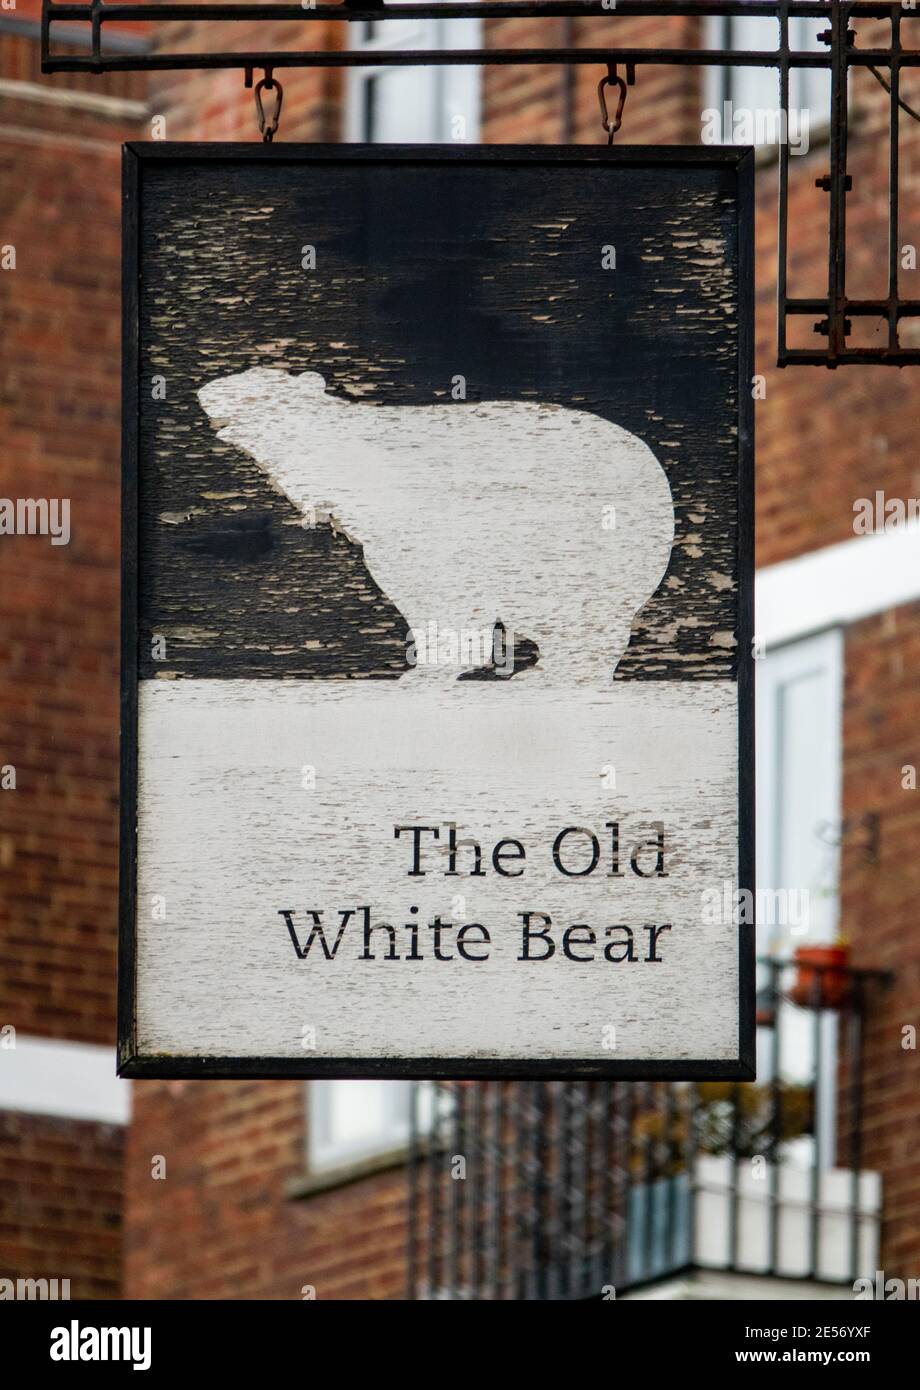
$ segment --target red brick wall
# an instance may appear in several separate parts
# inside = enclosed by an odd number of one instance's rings
[[[16,789],[0,791],[0,1024],[43,1037],[113,1043],[117,867],[119,372],[119,143],[137,132],[120,107],[101,112],[31,99],[22,90],[0,97],[0,244],[16,247],[16,269],[0,272],[2,390],[0,394],[0,496],[71,499],[71,541],[59,547],[40,536],[4,536],[0,542],[3,636],[0,645],[0,763],[16,766]],[[121,1286],[122,1130],[117,1126],[0,1112],[0,1278],[70,1278],[72,1298],[115,1297]],[[143,87],[136,77],[41,79],[36,40],[0,30],[0,76],[27,83],[47,82],[48,95],[73,91],[131,100]]]
[[[123,1129],[118,1126],[17,1113],[0,1113],[0,1278],[69,1278],[71,1299],[118,1297],[121,1285],[121,1236]]]
[[[298,1082],[136,1082],[137,1119],[129,1131],[126,1168],[126,1296],[134,1298],[257,1298],[302,1299],[304,1286],[312,1286],[318,1299],[395,1299],[405,1294],[405,1176],[400,1172],[379,1175],[305,1200],[290,1200],[285,1187],[305,1174],[305,1084]],[[154,1178],[156,1156],[165,1158],[165,1179]]]
[[[775,305],[776,171],[772,166],[759,171],[757,229],[757,370],[767,376],[767,399],[757,404],[757,564],[768,565],[804,552],[853,538],[853,502],[882,488],[889,497],[920,496],[916,440],[916,369],[869,367],[775,369]],[[854,186],[848,198],[848,292],[857,297],[887,296],[887,140],[882,129],[888,99],[869,74],[863,73],[853,83],[852,113],[857,136],[851,140],[849,164]],[[789,293],[803,298],[827,292],[827,194],[814,188],[814,180],[829,171],[827,146],[816,142],[807,156],[791,159]],[[920,246],[920,195],[914,171],[920,167],[920,126],[905,116],[901,144],[904,184],[901,242]],[[817,317],[808,316],[790,333],[789,346],[813,347],[827,341],[812,332]],[[854,343],[885,342],[884,335],[854,319]],[[904,271],[900,292],[920,299],[920,271]],[[901,338],[908,344],[912,330],[905,325]]]
[[[863,1134],[865,1166],[882,1171],[884,1183],[883,1267],[891,1277],[917,1277],[920,1259],[920,1051],[903,1047],[903,1029],[912,1026],[920,1038],[920,936],[916,908],[920,895],[920,857],[919,850],[920,790],[904,789],[902,768],[912,766],[920,774],[920,747],[917,734],[917,672],[920,667],[920,604],[913,604],[859,622],[847,631],[844,709],[844,815],[853,825],[844,854],[841,894],[842,922],[857,966],[891,971],[895,980],[889,990],[872,987],[865,1040],[865,1080]],[[878,862],[866,862],[858,822],[868,809],[879,815]]]
[[[488,143],[561,143],[569,127],[572,143],[604,144],[607,138],[602,129],[597,87],[607,68],[583,65],[573,66],[570,80],[573,88],[570,118],[565,119],[566,82],[564,69],[555,65],[526,67],[496,66],[483,70],[483,142]],[[696,77],[691,69],[638,68],[636,85],[629,89],[618,143],[683,143],[699,139],[699,109]],[[568,26],[563,19],[549,19],[536,22],[521,19],[494,21],[485,24],[485,47],[494,48],[605,47],[611,38],[608,18],[578,18]],[[683,47],[693,41],[699,27],[698,21],[682,17],[658,18],[617,21],[617,41],[623,46]],[[611,114],[616,110],[615,94],[608,100]]]
[[[0,545],[0,582],[4,611],[0,669],[0,763],[15,764],[17,788],[0,794],[0,1019],[26,1033],[110,1043],[114,1025],[113,983],[117,890],[118,580],[120,245],[119,143],[135,135],[136,125],[82,111],[0,95],[0,243],[16,247],[16,269],[0,272],[3,384],[0,400],[0,496],[71,499],[71,543],[54,547],[46,536],[5,536]],[[37,62],[35,41],[1,36],[2,72],[31,80]],[[121,96],[132,87],[122,78],[103,81],[98,91]]]
[[[245,90],[243,73],[237,70],[153,73],[149,82],[151,111],[166,116],[165,139],[172,140],[256,141],[260,139],[252,90]],[[179,24],[164,25],[158,47],[169,52],[258,49],[276,51],[299,48],[336,49],[341,41],[337,27],[314,21],[307,26],[295,23],[265,25],[249,23],[195,25]],[[337,69],[279,69],[275,74],[284,89],[278,141],[337,141],[340,137],[339,111],[343,76]],[[257,70],[253,79],[257,82],[264,74]],[[265,93],[265,107],[269,108],[269,94]]]

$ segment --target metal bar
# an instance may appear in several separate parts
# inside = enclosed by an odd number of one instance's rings
[[[40,52],[42,67],[48,57],[50,49],[50,26],[51,20],[49,6],[43,3],[41,20],[40,41]]]
[[[617,0],[616,10],[600,10],[596,0],[460,0],[423,4],[385,4],[379,7],[344,4],[319,4],[307,7],[299,3],[227,3],[217,0],[213,3],[127,3],[102,5],[106,20],[149,22],[276,21],[296,19],[301,22],[376,22],[405,19],[420,20],[444,18],[512,18],[591,17],[595,18],[745,16],[776,17],[780,0]],[[854,18],[888,18],[901,0],[850,0],[849,9]],[[74,20],[89,19],[94,0],[68,0],[67,4],[44,0],[44,7],[52,11],[55,19]],[[828,19],[828,0],[789,0],[789,14],[794,17]]]
[[[101,0],[93,0],[91,8],[92,61],[95,69],[101,60],[101,47],[102,21]]]
[[[835,54],[811,50],[796,50],[783,54],[778,50],[715,50],[687,48],[622,47],[612,42],[603,47],[504,48],[385,50],[385,66],[480,66],[569,64],[606,65],[614,48],[619,61],[635,65],[743,67],[780,68],[784,61],[798,68],[833,71]],[[96,70],[100,72],[123,71],[204,70],[271,66],[278,67],[328,68],[379,67],[383,61],[380,50],[293,50],[173,53],[142,51],[131,53],[104,53],[98,58],[48,54],[42,65],[42,72]],[[889,66],[890,50],[848,50],[841,65],[844,72],[851,67]],[[902,51],[898,61],[901,67],[920,67],[920,50]],[[60,18],[51,14],[52,24]]]
[[[589,1276],[590,1228],[589,1216],[590,1144],[591,1139],[590,1110],[591,1100],[590,1083],[582,1082],[576,1086],[578,1114],[576,1118],[579,1138],[579,1147],[576,1156],[575,1214],[577,1218],[577,1242],[579,1258],[574,1293],[580,1299],[585,1297],[586,1283]]]
[[[545,1141],[547,1118],[547,1082],[538,1080],[534,1084],[533,1156],[535,1179],[534,1219],[532,1233],[532,1254],[534,1269],[534,1297],[540,1301],[545,1301],[547,1289],[547,1271],[544,1250],[544,1234],[547,1224],[547,1204],[548,1188]]]
[[[472,1126],[469,1144],[471,1167],[469,1194],[469,1298],[474,1299],[479,1298],[482,1282],[484,1242],[483,1233],[486,1200],[485,1168],[487,1157],[484,1118],[484,1088],[488,1086],[489,1082],[475,1082],[471,1089]]]
[[[768,1273],[774,1275],[778,1272],[779,1256],[780,1166],[782,1155],[783,1119],[783,1102],[781,1076],[782,1057],[781,1046],[781,1021],[780,974],[782,967],[777,961],[770,961],[768,966],[770,983],[770,1005],[772,1013],[771,1078],[771,1119],[769,1193],[769,1238]]]
[[[591,1142],[592,1172],[590,1192],[591,1200],[590,1220],[593,1257],[590,1272],[590,1291],[597,1298],[606,1279],[607,1185],[608,1124],[607,1119],[607,1104],[610,1090],[603,1081],[596,1080],[589,1083],[592,1097],[592,1119]]]
[[[639,1090],[638,1083],[613,1083],[616,1097],[615,1112],[618,1122],[618,1139],[619,1163],[616,1171],[617,1185],[614,1225],[614,1282],[617,1287],[625,1286],[629,1282],[630,1200],[633,1184],[633,1170],[635,1127]]]
[[[564,65],[561,76],[560,99],[561,110],[560,133],[560,143],[569,144],[573,141],[575,119],[576,77],[574,68],[570,65]],[[561,31],[561,43],[563,48],[572,48],[575,35],[575,17],[567,14],[562,20]]]
[[[698,1177],[699,1135],[699,1089],[697,1083],[689,1082],[687,1090],[687,1115],[685,1157],[689,1185],[688,1204],[689,1244],[688,1257],[691,1264],[695,1263],[697,1243],[696,1232],[699,1184]]]
[[[575,1254],[574,1218],[575,1208],[575,1188],[574,1161],[576,1113],[575,1095],[578,1083],[559,1088],[558,1105],[558,1125],[555,1138],[555,1150],[553,1220],[549,1225],[548,1233],[550,1248],[559,1250],[561,1257],[559,1261],[561,1280],[551,1285],[551,1298],[554,1290],[560,1288],[566,1298],[572,1298]]]
[[[50,41],[50,25],[53,19],[44,10],[40,20],[13,18],[0,7],[0,35],[20,36],[31,39],[38,38],[43,73],[46,69],[45,64],[49,57]],[[107,47],[115,52],[147,53],[151,46],[145,35],[130,33],[118,29],[107,34],[105,40]],[[65,48],[92,49],[92,28],[88,25],[77,27],[70,25],[56,35],[56,42]]]
[[[523,1113],[524,1094],[532,1084],[511,1082],[510,1087],[509,1117],[511,1172],[524,1178],[511,1183],[509,1190],[509,1226],[511,1233],[508,1249],[508,1294],[510,1299],[519,1300],[526,1295],[526,1218],[523,1211],[523,1203],[529,1190],[525,1165],[526,1135],[525,1129],[526,1119]]]
[[[514,1292],[514,1269],[516,1245],[515,1214],[513,1204],[513,1194],[516,1188],[507,1175],[514,1150],[509,1136],[513,1125],[513,1102],[509,1101],[509,1095],[514,1089],[514,1083],[503,1082],[498,1083],[500,1087],[496,1122],[502,1137],[497,1163],[497,1195],[496,1218],[497,1236],[495,1260],[496,1278],[496,1299],[501,1300],[512,1299]]]
[[[418,1296],[418,1273],[417,1269],[418,1241],[417,1220],[419,1209],[419,1174],[420,1154],[418,1140],[420,1126],[419,1093],[422,1083],[415,1082],[411,1084],[410,1101],[410,1119],[407,1163],[407,1298],[414,1301]]]
[[[449,1228],[447,1232],[447,1289],[451,1298],[463,1298],[463,1249],[464,1217],[466,1213],[466,1169],[467,1161],[466,1088],[453,1081],[449,1084],[453,1095],[453,1125],[452,1142],[446,1156],[445,1173],[450,1195],[449,1209],[450,1213]],[[464,1166],[460,1173],[454,1173],[454,1162],[459,1158]]]
[[[920,365],[920,349],[900,349],[894,352],[886,347],[874,349],[868,348],[849,348],[836,359],[837,365],[845,364],[858,365],[878,365],[915,366]],[[829,365],[826,351],[807,349],[788,349],[782,366],[801,365]]]
[[[643,1256],[643,1269],[640,1277],[647,1278],[652,1273],[654,1241],[654,1216],[655,1162],[653,1126],[654,1127],[656,1094],[655,1083],[645,1082],[642,1089],[642,1101],[645,1108],[645,1131],[642,1142],[644,1199],[642,1252]]]
[[[675,1263],[676,1206],[678,1169],[675,1135],[677,1094],[674,1084],[667,1084],[664,1089],[664,1118],[665,1160],[666,1202],[665,1223],[663,1246],[666,1268],[673,1268]]]
[[[548,1301],[556,1301],[561,1295],[568,1296],[570,1289],[570,1274],[569,1255],[571,1172],[570,1166],[571,1112],[572,1086],[548,1084],[546,1088],[547,1100],[544,1121],[545,1144],[544,1165],[549,1157],[551,1167],[544,1180],[546,1201],[541,1217],[545,1232],[544,1264],[549,1254],[546,1289]]]
[[[859,316],[882,317],[887,315],[891,306],[891,301],[886,299],[870,300],[853,300],[845,297],[844,301],[848,316]],[[787,301],[789,313],[808,315],[828,311],[828,300],[820,298],[810,299],[791,299]],[[920,316],[920,300],[902,300],[896,305],[899,317]]]
[[[568,1102],[568,1125],[565,1137],[566,1192],[565,1213],[565,1236],[566,1258],[565,1264],[566,1296],[571,1299],[578,1296],[581,1273],[581,1260],[584,1254],[584,1243],[581,1218],[583,1213],[584,1183],[580,1167],[584,1139],[583,1124],[584,1120],[583,1083],[575,1083],[565,1088]]]
[[[741,1088],[737,1082],[731,1087],[731,1171],[729,1205],[729,1268],[737,1271],[738,1265],[740,1230],[740,1187],[739,1183],[740,1157],[739,1153]]]
[[[862,979],[857,975],[853,980],[853,1006],[849,1019],[851,1031],[850,1038],[850,1136],[849,1153],[850,1187],[849,1261],[851,1278],[854,1282],[859,1277],[860,1211],[860,1172],[862,1157],[862,1138],[863,1102],[862,1079],[863,1049],[863,1015],[864,999]]]
[[[848,37],[850,7],[846,0],[838,0],[831,13],[831,112],[829,246],[828,296],[830,307],[828,322],[828,365],[835,366],[838,355],[846,348],[846,307],[843,301],[846,282],[845,263],[848,93]]]
[[[719,26],[719,47],[725,51],[730,52],[733,48],[733,16],[716,16],[722,20]],[[724,111],[724,104],[731,96],[732,73],[730,69],[724,67],[719,74],[720,95]]]
[[[780,141],[778,172],[778,242],[777,265],[777,350],[781,361],[786,351],[786,337],[788,238],[789,160],[789,141]],[[779,49],[781,54],[780,71],[780,111],[785,113],[788,123],[789,101],[789,64],[788,25],[789,0],[783,0],[780,7]]]
[[[604,1097],[601,1122],[603,1127],[603,1174],[601,1190],[600,1212],[602,1241],[601,1246],[602,1265],[600,1275],[600,1283],[616,1283],[615,1256],[615,1229],[617,1189],[614,1174],[618,1154],[616,1122],[617,1118],[617,1092],[614,1082],[602,1083]]]
[[[893,12],[891,19],[890,100],[889,109],[889,265],[888,288],[890,309],[888,318],[889,348],[894,349],[898,347],[898,320],[896,309],[899,281],[899,145],[900,109],[899,105],[900,85],[900,12]]]
[[[442,1163],[441,1104],[443,1097],[443,1088],[436,1084],[432,1096],[432,1122],[429,1155],[428,1214],[430,1229],[428,1253],[428,1272],[427,1289],[428,1297],[432,1298],[440,1287],[441,1271],[439,1256],[441,1252],[443,1225],[443,1213],[441,1207],[441,1177]]]
[[[820,1112],[823,1050],[823,973],[817,970],[813,977],[811,1007],[813,1011],[812,1046],[813,1058],[813,1137],[809,1187],[809,1265],[807,1278],[818,1279],[820,1245],[820,1225],[821,1205],[820,1201],[821,1155],[820,1133],[822,1116]]]
[[[524,1107],[524,1121],[520,1138],[525,1159],[518,1167],[524,1178],[518,1197],[518,1208],[521,1218],[519,1257],[521,1269],[521,1287],[515,1298],[519,1300],[532,1300],[535,1296],[535,1249],[537,1242],[538,1208],[537,1175],[539,1160],[539,1150],[535,1145],[536,1123],[535,1114],[537,1082],[530,1081],[523,1084],[521,1088]]]
[[[486,1234],[486,1245],[488,1253],[485,1276],[489,1299],[501,1299],[501,1288],[504,1210],[503,1159],[504,1154],[502,1117],[503,1111],[504,1083],[500,1081],[488,1083],[487,1119],[489,1128],[489,1210]]]
[[[45,73],[90,70],[104,72],[127,71],[209,70],[254,67],[351,68],[381,67],[381,50],[305,50],[169,53],[103,54],[101,58],[50,55],[42,68]],[[526,48],[385,50],[385,66],[459,66],[556,65],[564,63],[603,66],[610,60],[612,45],[602,48]],[[705,65],[724,67],[741,66],[779,68],[780,56],[776,50],[734,52],[682,49],[623,48],[616,46],[616,57],[623,64],[690,67]],[[829,55],[816,52],[795,52],[788,57],[795,66],[812,69],[826,69],[830,66]],[[850,65],[887,65],[888,53],[867,51],[850,55]],[[920,67],[920,51],[903,54],[901,65]]]

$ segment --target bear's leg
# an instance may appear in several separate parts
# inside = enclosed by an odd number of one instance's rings
[[[519,671],[536,660],[537,664],[531,678],[542,686],[560,689],[579,687],[606,690],[612,687],[615,661],[615,644],[608,640],[597,643],[597,634],[587,634],[583,623],[575,621],[570,622],[554,613],[551,621],[525,618],[521,619],[521,631],[528,634],[527,638],[515,637],[515,669]],[[536,659],[530,654],[536,649]]]

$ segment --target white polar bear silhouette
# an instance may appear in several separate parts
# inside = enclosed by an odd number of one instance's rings
[[[610,687],[615,666],[628,644],[632,620],[660,583],[668,564],[674,532],[673,504],[665,473],[647,445],[629,431],[586,411],[520,401],[398,406],[349,401],[326,392],[324,379],[314,372],[292,375],[277,369],[255,369],[209,382],[197,394],[220,439],[245,451],[304,516],[330,520],[362,546],[368,570],[414,631],[467,632],[502,623],[508,632],[539,644],[540,665],[525,674],[529,683]],[[415,671],[454,680],[459,672],[423,662]]]

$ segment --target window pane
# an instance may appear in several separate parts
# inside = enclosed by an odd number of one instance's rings
[[[320,1170],[385,1152],[405,1143],[408,1138],[412,1084],[402,1081],[352,1080],[318,1081],[308,1082],[309,1123],[308,1128],[310,1168]]]
[[[777,649],[757,663],[757,889],[770,894],[786,889],[789,912],[786,920],[761,925],[757,935],[760,955],[774,950],[786,958],[804,941],[833,941],[837,926],[837,838],[840,832],[842,635],[838,630]],[[814,1017],[806,1011],[785,1010],[781,1035],[780,1074],[790,1083],[810,1084],[815,1069]],[[834,1147],[837,1024],[830,1013],[820,1019],[822,1063],[818,1078],[821,1152],[826,1162]],[[761,1030],[758,1045],[758,1079],[770,1077],[773,1037]],[[809,1162],[813,1141],[803,1139],[787,1147],[787,1155]],[[766,987],[766,973],[759,973],[758,988]]]
[[[370,22],[351,34],[354,47],[367,49],[375,58],[374,69],[352,69],[347,78],[346,139],[373,142],[469,142],[478,139],[479,119],[479,69],[474,67],[386,67],[389,50],[479,48],[482,31],[479,20],[444,20]]]
[[[392,1083],[356,1080],[330,1083],[329,1112],[329,1137],[332,1142],[349,1147],[359,1146],[384,1137],[387,1131],[387,1111],[385,1086]]]
[[[841,765],[840,732],[840,636],[833,633],[776,650],[760,663],[757,675],[757,798],[758,882],[766,888],[808,893],[807,921],[764,926],[760,949],[774,945],[791,948],[803,939],[831,940],[836,929],[836,889],[837,853],[833,841],[839,828]]]
[[[826,126],[829,121],[829,106],[831,81],[830,72],[806,69],[793,69],[790,73],[790,105],[809,111],[811,128]],[[828,47],[818,41],[818,33],[827,31],[828,21],[800,19],[790,21],[790,45],[804,51],[810,50],[828,52]]]
[[[730,97],[736,112],[736,128],[724,131],[723,142],[774,146],[780,137],[779,104],[779,74],[777,69],[737,67],[726,71],[727,88],[722,95]],[[789,140],[794,152],[806,152],[811,131],[826,128],[829,112],[830,76],[828,72],[791,67],[789,78],[789,108],[794,115],[789,126]],[[736,17],[726,24],[724,43],[737,50],[774,50],[778,47],[779,29],[776,21],[765,17]],[[827,28],[827,20],[792,18],[789,24],[789,44],[793,51],[828,51],[817,36]],[[745,123],[738,113],[751,112],[751,123]]]
[[[407,67],[390,69],[367,78],[364,87],[364,138],[368,141],[387,143],[394,142],[423,142],[432,138],[430,127],[430,84],[423,69]]]
[[[834,793],[839,779],[839,750],[826,735],[834,722],[831,716],[831,682],[828,671],[819,668],[780,687],[778,712],[780,777],[778,791],[780,819],[775,886],[807,889],[809,896],[809,938],[831,940],[834,933],[835,854],[831,840],[836,833]]]
[[[723,143],[756,144],[769,143],[773,123],[764,121],[763,113],[777,111],[779,104],[779,71],[769,68],[737,67],[729,70],[729,96],[734,109],[732,128],[724,132]],[[729,23],[729,47],[738,50],[773,50],[778,44],[778,24],[769,18],[749,17],[733,17]]]

